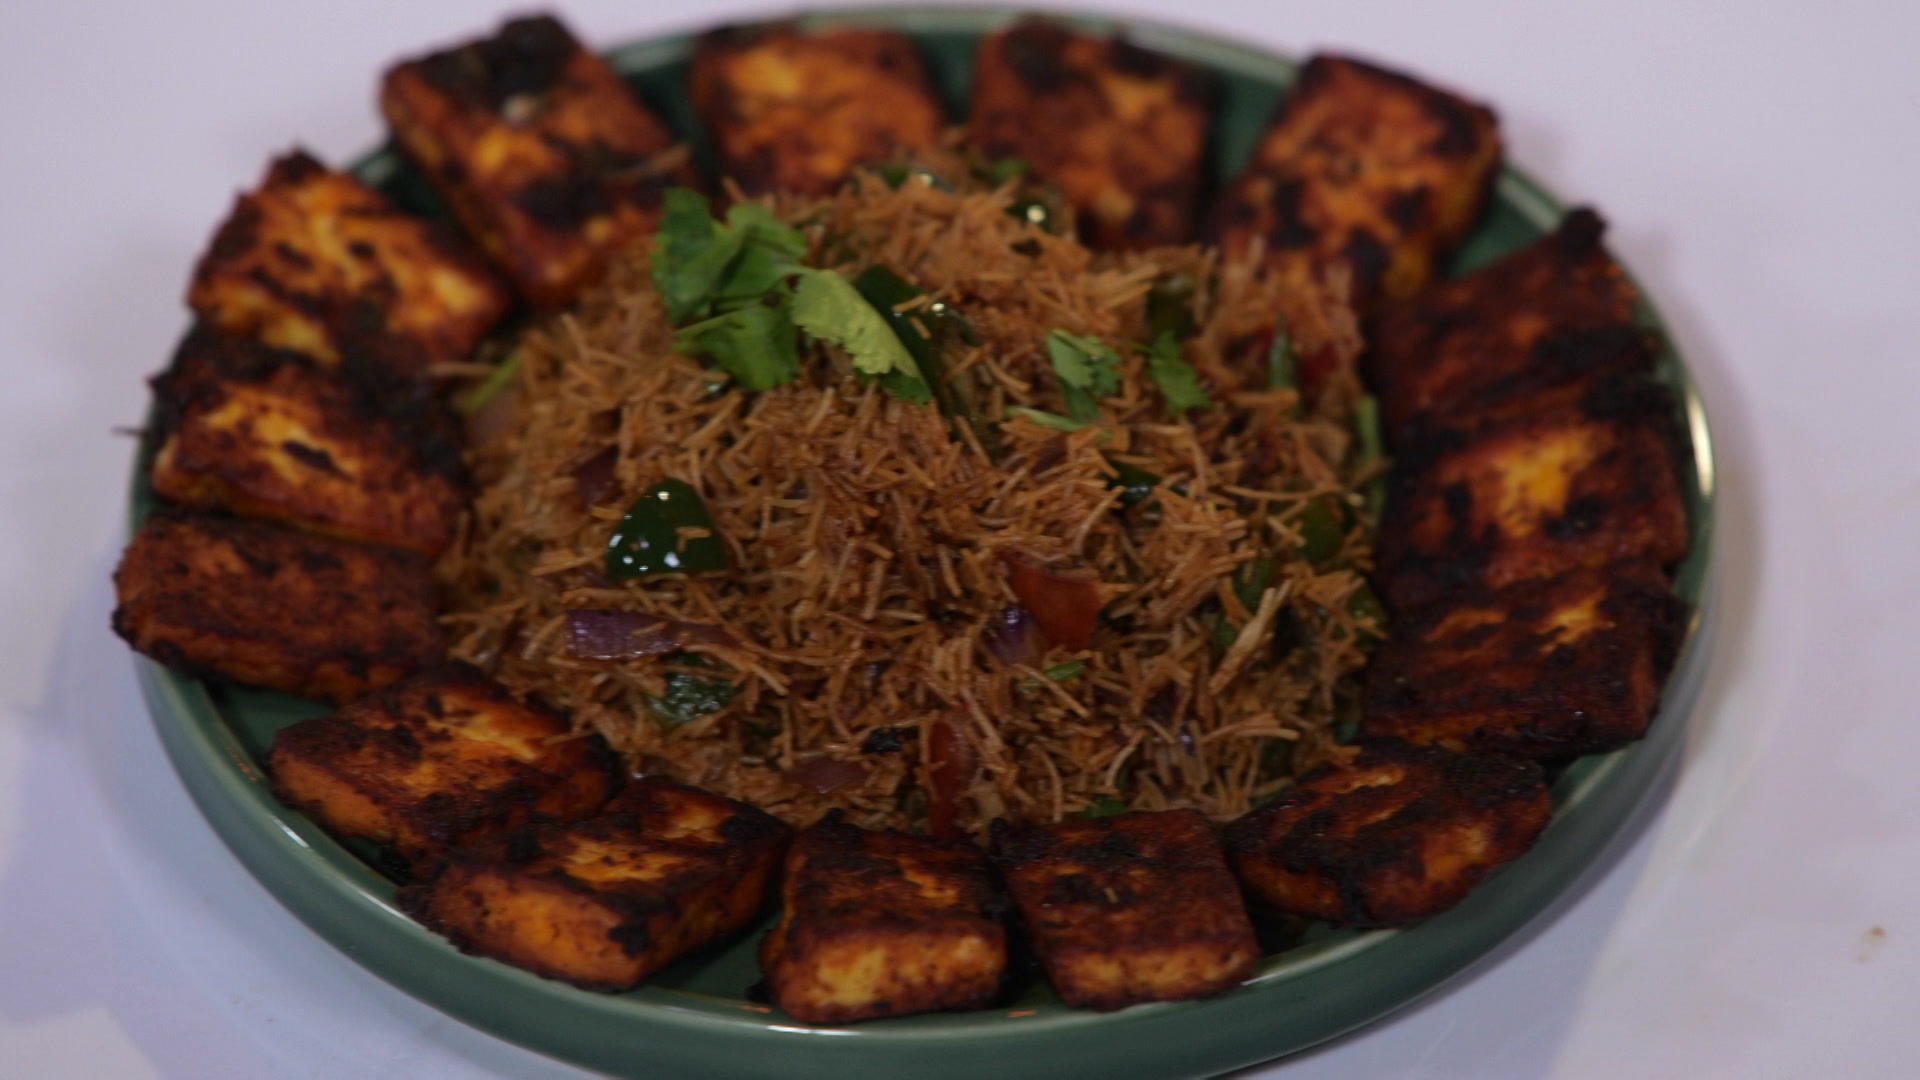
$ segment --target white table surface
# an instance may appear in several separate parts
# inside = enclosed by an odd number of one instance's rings
[[[1357,1035],[1270,1069],[1279,1077],[1886,1077],[1914,1075],[1920,975],[1920,719],[1913,702],[1920,647],[1920,71],[1920,7],[1889,2],[1773,6],[1618,0],[1574,13],[1555,5],[1133,0],[1104,5],[1292,50],[1331,45],[1392,59],[1498,103],[1513,158],[1566,198],[1596,202],[1616,224],[1612,241],[1659,300],[1705,391],[1722,459],[1721,637],[1678,778],[1570,902],[1443,994]],[[237,189],[254,182],[268,156],[298,141],[337,162],[375,143],[374,79],[394,55],[490,28],[501,10],[451,2],[273,5],[205,0],[172,14],[146,3],[0,5],[0,582],[0,1077],[576,1077],[583,1074],[480,1034],[389,988],[306,930],[249,877],[205,825],[167,765],[135,691],[127,652],[105,628],[132,441],[112,431],[141,419],[145,386],[186,321],[181,302],[189,266]],[[627,4],[576,0],[566,15],[589,40],[606,43],[759,10],[742,3]]]

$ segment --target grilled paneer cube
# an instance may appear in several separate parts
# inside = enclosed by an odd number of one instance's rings
[[[1574,568],[1642,560],[1669,567],[1686,555],[1689,537],[1677,466],[1678,431],[1670,399],[1660,387],[1631,381],[1598,385],[1575,406],[1519,416],[1466,433],[1445,431],[1403,447],[1392,475],[1376,552],[1389,604],[1404,615],[1473,583],[1498,588],[1526,580],[1551,577]]]
[[[1210,88],[1196,69],[1123,40],[1086,36],[1046,21],[1027,21],[983,39],[977,59],[969,124],[973,144],[990,159],[1016,158],[1028,164],[1034,177],[1055,185],[1078,215],[1082,236],[1095,248],[1131,249],[1191,242],[1211,113]]]
[[[1561,577],[1494,590],[1474,589],[1395,625],[1392,638],[1372,656],[1367,672],[1361,730],[1368,734],[1541,759],[1558,759],[1614,750],[1645,735],[1677,645],[1684,607],[1672,594],[1659,569],[1646,563],[1574,571]]]
[[[296,354],[202,328],[184,340],[170,369],[154,381],[163,435],[150,472],[154,494],[176,503],[277,521],[324,534],[407,548],[435,558],[450,544],[464,506],[460,450],[433,402],[422,397],[381,395],[342,373],[322,370]]]
[[[996,857],[1049,979],[1062,1000],[1075,1007],[1109,1011],[1142,1002],[1203,997],[1226,990],[1248,977],[1259,954],[1253,929],[1211,823],[1196,810],[1127,813],[1104,819],[1021,825],[996,830]]]
[[[1290,280],[1306,282],[1337,266],[1350,273],[1350,294],[1357,310],[1367,314],[1381,302],[1409,298],[1434,278],[1439,263],[1469,231],[1486,201],[1503,152],[1495,118],[1489,109],[1395,72],[1350,59],[1319,54],[1306,64],[1246,167],[1216,203],[1209,223],[1215,238],[1230,255],[1244,255],[1260,240],[1267,266]]]
[[[1601,243],[1605,224],[1591,210],[1574,210],[1553,233],[1483,269],[1437,285],[1382,317],[1368,353],[1369,379],[1390,430],[1402,429],[1426,417],[1453,426],[1479,424],[1540,406],[1549,395],[1579,393],[1599,379],[1622,377],[1647,371],[1654,356],[1653,342],[1634,322],[1639,293]]]
[[[189,306],[209,323],[235,335],[257,337],[268,344],[305,353],[331,367],[358,356],[399,371],[416,372],[434,362],[464,360],[505,311],[510,297],[482,262],[448,234],[400,210],[383,195],[349,175],[331,170],[298,150],[273,162],[258,190],[241,196],[198,263],[189,293]]]
[[[673,960],[745,928],[764,907],[790,834],[786,826],[754,807],[660,779],[635,780],[600,816],[570,825],[534,825],[454,850],[430,884],[406,890],[401,901],[415,917],[466,950],[593,990],[628,990]]]
[[[1228,859],[1250,895],[1280,913],[1353,925],[1384,926],[1416,922],[1452,908],[1494,868],[1527,852],[1549,821],[1552,802],[1539,764],[1508,757],[1461,754],[1434,747],[1417,748],[1385,740],[1363,743],[1345,760],[1336,760],[1309,771],[1274,801],[1229,824],[1225,832]]]
[[[415,553],[290,531],[266,524],[162,509],[150,515],[126,551],[114,575],[118,604],[113,616],[114,630],[137,650],[177,670],[339,703],[348,702],[444,659],[444,643],[437,622],[436,594],[429,564]]]
[[[831,819],[801,832],[788,853],[782,890],[784,907],[781,919],[762,944],[761,961],[774,1002],[792,1017],[811,1023],[838,1023],[940,1010],[983,1008],[998,992],[1008,961],[1002,908],[985,855],[966,841],[945,842],[891,832],[873,832]]]
[[[598,735],[571,736],[567,718],[539,705],[516,701],[503,687],[469,667],[452,666],[412,677],[329,715],[298,722],[278,732],[268,763],[277,795],[285,802],[310,814],[334,833],[384,845],[419,868],[452,846],[492,831],[515,827],[535,818],[572,822],[598,812],[618,787],[621,771],[618,759]]]
[[[750,195],[776,191],[815,196],[830,194],[856,166],[893,159],[903,150],[934,146],[944,123],[942,108],[914,43],[904,35],[888,31],[848,28],[806,32],[780,26],[753,30],[725,28],[700,38],[689,79],[693,102],[716,147],[723,172]]]
[[[386,74],[380,104],[401,146],[419,164],[465,226],[530,302],[559,306],[603,274],[610,253],[651,231],[658,217],[661,191],[672,184],[690,182],[683,152],[663,124],[639,102],[605,61],[587,52],[558,20],[544,16],[508,21],[494,37],[400,64]]]

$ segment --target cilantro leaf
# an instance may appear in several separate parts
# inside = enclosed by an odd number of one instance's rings
[[[1160,389],[1169,410],[1176,415],[1191,410],[1205,410],[1211,408],[1211,401],[1195,369],[1184,360],[1178,338],[1170,331],[1163,331],[1146,350],[1148,373]]]
[[[807,252],[807,243],[803,233],[779,220],[767,207],[756,203],[741,203],[730,207],[727,216],[727,226],[743,234],[748,243],[760,245],[796,260]]]
[[[675,334],[675,350],[683,354],[708,357],[750,391],[765,391],[792,381],[799,373],[799,352],[795,324],[781,308],[760,305],[741,308],[685,327]]]
[[[730,260],[739,252],[740,235],[723,231],[712,217],[706,198],[685,188],[671,188],[663,194],[663,213],[657,235],[652,267],[654,281],[667,307],[670,319],[677,324],[702,312],[708,294],[715,289]]]
[[[653,280],[667,306],[670,319],[677,324],[751,305],[782,288],[785,279],[801,269],[798,259],[806,253],[806,238],[800,231],[784,224],[764,206],[744,202],[729,209],[724,224],[714,219],[707,200],[696,192],[676,187],[663,195],[663,214],[653,261]]]
[[[1095,337],[1075,334],[1057,329],[1049,333],[1047,341],[1049,357],[1056,373],[1065,384],[1103,396],[1117,393],[1120,389],[1119,356],[1115,350]]]
[[[1047,337],[1049,359],[1060,381],[1069,414],[1073,419],[1085,423],[1099,419],[1099,411],[1095,397],[1116,394],[1120,390],[1119,356],[1112,348],[1096,338],[1055,329]]]
[[[1010,406],[1007,411],[1010,417],[1020,417],[1040,426],[1067,433],[1077,432],[1088,426],[1088,422],[1083,422],[1040,410],[1021,406]]]
[[[885,316],[863,297],[853,284],[831,271],[810,270],[802,274],[791,303],[792,321],[814,338],[840,346],[849,354],[856,372],[881,379],[882,386],[897,397],[924,403],[932,396],[913,357],[890,326]]]

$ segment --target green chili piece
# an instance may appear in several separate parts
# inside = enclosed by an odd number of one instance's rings
[[[1064,683],[1079,676],[1085,671],[1086,665],[1084,661],[1074,660],[1047,668],[1043,673],[1049,680],[1058,683]]]
[[[1269,738],[1262,747],[1260,754],[1260,765],[1261,775],[1268,776],[1284,775],[1290,771],[1296,745],[1294,740],[1278,738]]]
[[[1308,501],[1303,507],[1295,524],[1301,538],[1299,553],[1316,569],[1326,569],[1339,554],[1344,545],[1349,523],[1344,502],[1336,496],[1324,495]]]
[[[1153,340],[1166,333],[1172,333],[1176,341],[1193,337],[1198,328],[1192,309],[1195,286],[1191,276],[1180,274],[1156,282],[1149,291],[1146,302],[1147,338]]]
[[[1119,501],[1123,506],[1131,507],[1141,504],[1151,497],[1155,488],[1161,481],[1160,477],[1137,466],[1121,462],[1112,462],[1116,475],[1108,480],[1108,487],[1121,490]]]
[[[1289,334],[1283,327],[1277,327],[1269,351],[1268,360],[1269,370],[1268,389],[1300,389],[1298,366]]]
[[[1359,464],[1362,469],[1372,467],[1384,457],[1384,446],[1377,400],[1371,394],[1362,394],[1355,403],[1354,422],[1359,440]],[[1369,512],[1377,517],[1384,505],[1385,493],[1385,475],[1376,475],[1368,481],[1364,493]]]
[[[508,388],[518,377],[521,365],[520,354],[516,351],[498,363],[483,381],[455,400],[454,410],[461,415],[472,415]]]
[[[1097,820],[1117,816],[1127,812],[1128,806],[1124,801],[1112,796],[1100,796],[1091,805],[1079,812],[1079,816],[1085,819]]]
[[[623,517],[607,544],[606,573],[610,579],[621,581],[663,573],[725,570],[729,564],[726,549],[700,496],[688,483],[675,479],[667,479],[646,490]],[[706,536],[684,536],[682,529],[705,529]]]
[[[649,710],[665,729],[672,730],[699,718],[719,711],[737,695],[739,688],[725,681],[700,677],[684,671],[671,670],[666,677],[666,690],[663,696],[646,695],[645,700]]]
[[[1347,612],[1353,618],[1367,625],[1362,631],[1376,635],[1384,635],[1384,629],[1387,623],[1387,614],[1377,594],[1369,584],[1363,582],[1347,601]]]
[[[1051,233],[1056,232],[1057,216],[1050,202],[1040,197],[1017,199],[1006,208],[1009,215],[1026,222],[1043,231]]]

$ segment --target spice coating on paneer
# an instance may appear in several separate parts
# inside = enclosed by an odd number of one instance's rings
[[[1645,735],[1682,629],[1684,610],[1656,566],[1631,564],[1577,572],[1497,590],[1475,589],[1448,599],[1395,626],[1391,639],[1370,659],[1363,701],[1362,732],[1420,744],[1437,743],[1475,751],[1555,760],[1614,750]]]
[[[401,372],[419,372],[431,363],[464,360],[505,311],[511,299],[484,264],[442,230],[400,210],[384,196],[348,174],[333,171],[298,150],[273,162],[258,190],[241,196],[199,261],[189,293],[189,306],[206,321],[232,334],[256,337],[270,345],[304,353],[331,367],[356,359]]]
[[[1422,421],[1452,427],[1470,426],[1544,406],[1550,397],[1576,393],[1600,379],[1644,373],[1654,358],[1653,341],[1635,322],[1638,291],[1603,246],[1604,223],[1589,209],[1572,211],[1554,232],[1480,270],[1436,285],[1385,315],[1375,329],[1367,356],[1369,381],[1390,431]]]
[[[125,552],[114,576],[118,600],[113,629],[138,651],[173,669],[337,703],[350,701],[443,660],[446,649],[437,621],[435,588],[429,563],[414,553],[292,531],[266,524],[160,509],[149,516]]]
[[[341,373],[319,369],[300,355],[201,328],[184,340],[170,369],[153,381],[162,437],[151,468],[154,493],[169,502],[275,521],[327,535],[404,548],[435,558],[451,543],[465,504],[461,455],[448,423],[425,396],[382,394]]]
[[[516,701],[503,687],[471,668],[454,666],[411,677],[327,716],[304,720],[278,732],[268,763],[278,797],[311,815],[336,834],[368,840],[390,848],[418,867],[453,845],[534,819],[572,821],[598,812],[619,785],[619,761],[598,735],[573,736],[566,718],[540,705]]]
[[[999,991],[1008,960],[1003,910],[985,855],[966,841],[945,842],[888,831],[869,831],[831,819],[801,832],[788,853],[782,890],[783,914],[762,945],[761,962],[775,1004],[797,1019],[812,1023],[836,1023],[941,1010],[983,1008]]]
[[[634,781],[599,816],[569,825],[534,825],[454,850],[432,882],[403,891],[402,905],[429,928],[444,934],[460,948],[590,989],[612,991],[630,989],[673,960],[745,928],[764,909],[791,830],[757,808],[658,778]]]
[[[1527,852],[1549,820],[1552,802],[1540,765],[1521,759],[1458,753],[1383,740],[1367,742],[1304,775],[1275,801],[1232,822],[1224,832],[1229,860],[1250,895],[1280,913],[1344,924],[1380,926],[1416,922],[1452,908],[1494,868]]]
[[[1196,69],[1125,40],[1087,36],[1046,21],[1028,21],[982,39],[976,63],[969,123],[975,147],[990,160],[1015,158],[1028,164],[1035,178],[1056,185],[1079,216],[1082,236],[1094,248],[1131,249],[1191,242],[1212,110],[1210,87]]]
[[[1127,813],[1104,819],[1018,825],[996,829],[996,857],[1052,986],[1067,1005],[1105,1011],[1142,1002],[1199,998],[1222,992],[1248,977],[1259,955],[1255,934],[1211,823],[1196,810]]]
[[[1211,214],[1210,229],[1229,257],[1246,255],[1258,241],[1267,267],[1291,280],[1307,283],[1336,268],[1350,274],[1350,293],[1357,310],[1368,314],[1382,302],[1409,298],[1435,277],[1440,263],[1470,230],[1486,201],[1503,152],[1495,118],[1489,109],[1395,72],[1350,59],[1319,54],[1305,65],[1250,162],[1219,199]]]
[[[690,182],[685,156],[666,127],[638,101],[607,63],[585,50],[559,21],[543,16],[508,21],[496,36],[400,64],[386,74],[380,103],[399,143],[422,168],[461,221],[530,302],[560,306],[602,275],[611,252],[649,233],[658,219],[661,193],[666,187]]]
[[[933,147],[944,124],[943,111],[916,46],[906,35],[880,30],[842,28],[803,33],[788,25],[753,30],[721,29],[701,36],[688,80],[693,102],[714,142],[723,172],[750,196],[775,191],[806,196],[829,195],[857,165],[890,161],[903,150]]]
[[[1520,416],[1464,433],[1446,431],[1401,448],[1393,471],[1377,549],[1386,599],[1402,616],[1473,583],[1497,588],[1574,569],[1641,560],[1668,567],[1685,557],[1689,541],[1686,507],[1680,493],[1677,452],[1679,437],[1670,397],[1659,386],[1611,379],[1594,387],[1577,406]]]

